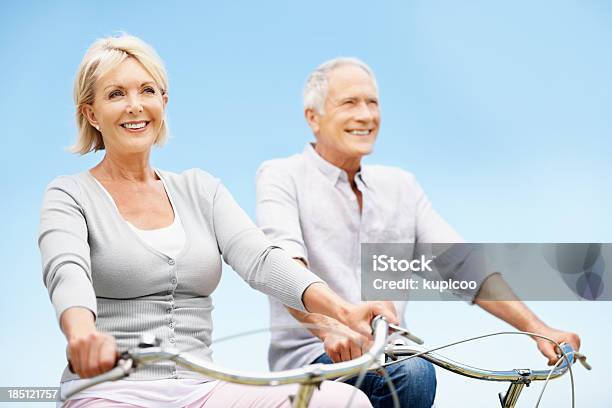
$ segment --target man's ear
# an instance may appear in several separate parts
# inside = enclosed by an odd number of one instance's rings
[[[318,135],[320,128],[320,116],[314,109],[310,108],[306,108],[304,112],[304,115],[307,122],[309,126],[313,132],[313,134]]]
[[[91,125],[95,128],[99,130],[99,124],[96,118],[93,108],[90,104],[83,104],[81,108],[82,113]]]

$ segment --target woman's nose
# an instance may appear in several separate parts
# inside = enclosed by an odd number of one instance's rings
[[[128,104],[127,109],[126,109],[129,114],[135,114],[142,113],[143,111],[143,107],[139,95],[133,95],[128,98]]]

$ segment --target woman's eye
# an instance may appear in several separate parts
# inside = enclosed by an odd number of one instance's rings
[[[154,94],[156,93],[155,89],[152,87],[145,87],[143,90],[143,92],[147,93]]]
[[[115,90],[109,93],[109,99],[116,97],[121,96],[123,95],[122,91],[118,90]]]

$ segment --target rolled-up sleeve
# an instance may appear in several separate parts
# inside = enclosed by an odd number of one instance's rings
[[[308,262],[308,253],[303,238],[300,222],[296,187],[288,172],[284,172],[281,168],[277,168],[272,164],[264,163],[257,172],[256,181],[256,191],[257,199],[256,216],[257,224],[268,238],[276,245],[286,250],[292,258],[301,258]]]
[[[273,244],[255,225],[248,216],[239,206],[225,187],[219,183],[216,188],[213,200],[213,225],[219,248],[225,262],[231,266],[251,287],[276,298],[285,305],[300,310],[305,311],[302,298],[304,292],[311,284],[323,281],[296,262],[281,248]]]
[[[52,182],[47,188],[44,196],[41,214],[38,239],[42,262],[43,281],[48,290],[51,301],[54,307],[58,321],[65,310],[72,307],[81,307],[91,310],[95,317],[97,313],[96,298],[92,283],[90,252],[88,241],[87,225],[82,209],[78,203],[78,198],[80,191],[76,182],[66,177],[60,177]]]

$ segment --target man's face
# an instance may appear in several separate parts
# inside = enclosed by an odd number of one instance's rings
[[[372,152],[380,124],[380,115],[377,91],[373,80],[364,70],[356,66],[341,66],[331,72],[328,81],[328,93],[325,102],[323,115],[314,111],[306,112],[307,119],[317,139],[317,150],[322,149],[331,159],[344,160],[361,159],[361,157]]]

